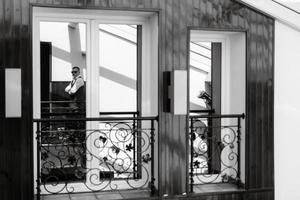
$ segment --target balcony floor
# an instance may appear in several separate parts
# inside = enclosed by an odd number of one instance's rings
[[[41,196],[41,200],[111,200],[134,199],[150,199],[150,191],[148,190],[122,190],[118,191],[114,191],[98,192],[83,193],[71,194],[67,194],[49,195]],[[242,191],[243,189],[237,187],[236,185],[224,183],[219,183],[221,184],[217,184],[195,185],[194,187],[194,191],[193,196],[197,196],[197,194],[220,192],[229,192]]]
[[[216,192],[220,192],[237,191],[241,189],[236,185],[228,183],[217,183],[215,184],[210,184],[198,185],[194,185],[194,193],[201,193]]]
[[[41,196],[41,200],[117,200],[133,198],[145,198],[150,197],[150,191],[146,190],[124,190],[122,191],[117,191],[97,192],[84,193],[70,194],[65,194],[49,195]]]

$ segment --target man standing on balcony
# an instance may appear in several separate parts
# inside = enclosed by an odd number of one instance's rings
[[[73,79],[65,89],[65,93],[66,92],[70,95],[70,99],[72,102],[70,103],[70,107],[73,112],[80,112],[84,111],[84,103],[85,99],[84,90],[84,81],[81,75],[80,74],[80,69],[78,66],[74,66],[72,69],[71,74],[72,72]]]

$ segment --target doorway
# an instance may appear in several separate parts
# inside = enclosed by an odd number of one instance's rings
[[[239,183],[244,180],[245,146],[245,122],[241,120],[245,112],[246,102],[246,38],[244,32],[211,31],[201,30],[191,30],[190,35],[189,64],[189,93],[190,105],[189,109],[190,145],[191,148],[190,161],[191,185],[191,192],[193,189],[193,185],[199,185],[215,183]]]
[[[85,118],[157,116],[157,61],[157,18],[155,14],[148,12],[86,11],[79,12],[75,9],[61,9],[35,8],[34,13],[34,30],[33,51],[34,68],[33,72],[34,114],[35,119],[43,118],[71,120],[78,118],[77,122],[49,123],[44,123],[47,133],[54,133],[42,138],[41,144],[42,148],[40,166],[49,166],[46,170],[41,168],[41,181],[45,183],[54,183],[62,185],[62,189],[54,192],[67,192],[62,183],[67,182],[73,182],[71,187],[82,192],[96,186],[90,182],[96,176],[90,172],[96,168],[100,181],[111,184],[115,181],[126,179],[143,179],[141,165],[136,163],[141,162],[142,154],[141,145],[144,138],[137,133],[136,137],[124,137],[124,123],[110,123],[111,130],[108,134],[122,134],[117,136],[109,138],[105,132],[98,130],[106,130],[109,123],[101,123],[94,121],[81,120]],[[72,84],[74,66],[77,66],[83,81],[83,98],[75,104],[80,104],[82,109],[78,111],[71,110],[73,102],[69,99],[69,95],[66,91],[67,84]],[[128,129],[148,127],[148,123],[133,121]],[[122,157],[119,145],[129,150]],[[102,165],[99,165],[99,161],[90,157],[95,155],[102,158]],[[99,150],[103,144],[111,147],[107,150]],[[111,157],[107,155],[112,152],[120,157]],[[120,184],[124,189],[131,185]],[[50,192],[45,187],[44,193]],[[107,191],[111,188],[101,188]],[[35,171],[40,167],[35,166]],[[78,183],[83,183],[84,188]],[[119,137],[123,138],[121,143]],[[37,143],[35,142],[35,152]],[[135,151],[130,150],[135,147]],[[35,156],[37,162],[37,152]]]

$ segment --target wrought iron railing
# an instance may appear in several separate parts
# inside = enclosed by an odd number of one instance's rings
[[[84,101],[41,101],[41,117],[44,118],[49,118],[66,117],[70,118],[74,117],[76,118],[81,117],[85,117],[86,113],[85,112],[85,106],[86,102]]]
[[[213,109],[205,109],[203,110],[190,110],[189,112],[190,116],[202,114],[214,114],[215,112],[215,110]]]
[[[38,200],[42,194],[76,193],[81,192],[114,190],[127,189],[142,189],[149,188],[153,193],[154,189],[154,155],[155,129],[157,117],[100,117],[102,118],[48,119],[34,119],[34,126],[36,130],[37,160],[37,194]]]
[[[221,183],[229,183],[240,184],[240,172],[241,130],[241,121],[244,117],[244,114],[240,115],[228,115],[200,114],[198,115],[189,116],[190,136],[190,158],[189,160],[190,164],[189,168],[190,182],[190,191],[193,192],[194,185],[202,184]]]

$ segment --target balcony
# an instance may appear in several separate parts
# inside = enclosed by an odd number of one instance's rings
[[[194,111],[189,117],[189,132],[190,139],[189,143],[190,147],[189,169],[190,183],[190,192],[202,193],[207,192],[239,189],[241,185],[241,120],[244,118],[244,114],[240,115],[214,115],[212,110],[203,111]]]
[[[156,193],[154,173],[157,158],[154,153],[155,143],[155,138],[158,134],[157,129],[157,117],[140,117],[138,112],[101,112],[100,115],[106,117],[94,118],[84,118],[86,112],[68,112],[65,104],[69,105],[70,102],[43,102],[42,113],[43,119],[34,119],[34,125],[36,132],[37,167],[36,178],[36,199],[78,199],[82,198],[90,200],[111,198],[115,199],[138,198],[150,198]],[[217,192],[238,191],[242,189],[241,174],[241,121],[245,115],[215,115],[213,110],[191,110],[189,118],[189,195],[195,195],[210,192]]]
[[[134,112],[133,117],[112,117],[90,118],[65,118],[61,117],[38,119],[34,120],[34,125],[36,130],[37,168],[36,194],[38,199],[64,198],[80,196],[80,193],[92,193],[87,195],[101,195],[108,192],[112,195],[116,195],[124,198],[129,195],[137,193],[148,196],[155,193],[154,180],[154,149],[157,121],[157,117],[137,117]],[[131,114],[129,113],[104,113],[107,114]],[[120,196],[120,191],[124,191],[122,196]]]

